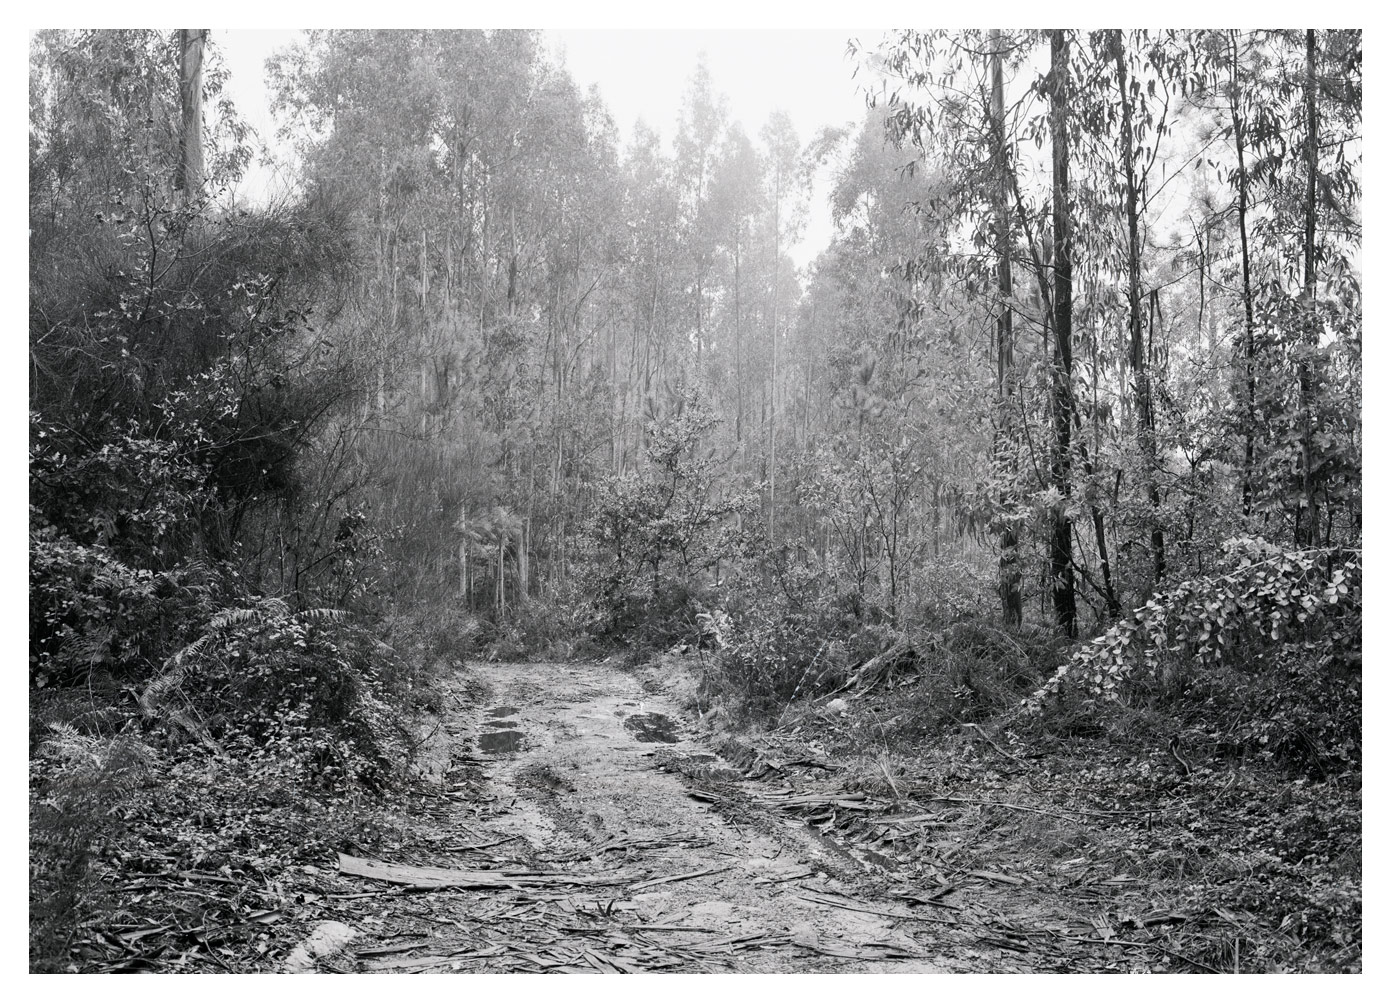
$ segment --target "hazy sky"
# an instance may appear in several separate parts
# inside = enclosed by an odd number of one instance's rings
[[[741,122],[752,139],[774,110],[787,110],[804,143],[823,126],[861,119],[866,102],[846,52],[848,38],[855,37],[870,46],[881,36],[878,28],[838,30],[562,30],[543,33],[554,55],[563,61],[582,90],[597,85],[627,144],[636,120],[641,118],[670,145],[683,95],[702,51],[705,55],[715,89],[727,97],[730,118]],[[268,142],[274,142],[275,127],[264,82],[264,61],[272,52],[293,42],[300,33],[286,30],[214,30],[213,34],[231,73],[230,89],[240,112]],[[805,265],[829,240],[831,225],[823,191],[816,192],[813,199],[802,244],[791,251],[798,264]],[[242,186],[249,194],[273,189],[278,183],[266,169],[255,169]]]

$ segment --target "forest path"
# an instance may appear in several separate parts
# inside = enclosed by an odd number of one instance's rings
[[[859,857],[800,821],[790,821],[756,799],[780,784],[750,781],[693,738],[672,703],[617,667],[603,664],[483,664],[446,681],[448,705],[426,766],[427,778],[449,793],[403,844],[402,856],[452,873],[403,868],[394,875],[377,870],[409,894],[378,897],[360,922],[353,969],[391,972],[644,971],[691,972],[937,972],[932,926],[939,917],[859,894],[868,872]],[[422,888],[446,875],[488,888]],[[374,871],[363,859],[345,858],[346,867]],[[363,890],[382,889],[378,881],[361,877]]]

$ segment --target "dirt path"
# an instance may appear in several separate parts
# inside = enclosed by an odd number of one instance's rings
[[[699,972],[941,972],[932,934],[946,915],[930,907],[866,898],[870,867],[853,851],[760,803],[761,795],[780,790],[779,780],[753,781],[698,742],[671,703],[619,669],[608,665],[493,665],[478,666],[446,686],[451,700],[427,772],[449,793],[393,863],[489,873],[477,881],[516,884],[514,888],[410,890],[408,872],[387,895],[377,879],[354,877],[363,890],[349,968],[389,972],[638,971]]]

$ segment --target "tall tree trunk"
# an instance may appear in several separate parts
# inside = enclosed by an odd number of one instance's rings
[[[778,291],[780,242],[781,167],[775,169],[774,226],[774,245],[772,287],[771,334],[770,340],[771,348],[768,421],[769,425],[768,452],[769,508],[767,522],[769,542],[774,539],[775,516],[776,452],[776,419],[778,311],[779,301]]]
[[[996,162],[996,194],[995,215],[998,289],[1000,298],[1000,313],[997,319],[996,341],[997,357],[996,391],[998,416],[995,448],[999,476],[1013,481],[1013,406],[1011,402],[1013,382],[1013,318],[1011,304],[1013,290],[1009,217],[1010,168],[1005,145],[1003,75],[999,29],[990,29],[991,124],[994,158]],[[1004,624],[1017,628],[1022,622],[1022,602],[1016,530],[1013,523],[1007,522],[1001,531],[998,586]],[[1003,485],[999,499],[1002,509],[1009,508],[1012,491]],[[937,548],[935,511],[935,553]]]
[[[1069,638],[1077,635],[1075,578],[1072,560],[1072,520],[1068,510],[1071,501],[1072,349],[1072,230],[1069,197],[1068,78],[1069,44],[1066,29],[1051,30],[1050,111],[1053,153],[1054,328],[1055,332],[1051,399],[1055,440],[1050,473],[1060,498],[1051,520],[1050,551],[1050,577],[1055,620]]]
[[[1238,215],[1242,276],[1242,293],[1244,309],[1244,331],[1239,353],[1243,368],[1244,408],[1243,434],[1244,444],[1244,460],[1242,476],[1242,501],[1244,517],[1251,514],[1253,496],[1255,417],[1255,329],[1248,232],[1248,213],[1249,203],[1248,180],[1245,163],[1245,125],[1240,108],[1239,59],[1236,30],[1230,30],[1231,76],[1229,98],[1237,160]]]
[[[1140,280],[1140,255],[1137,181],[1135,172],[1133,106],[1128,80],[1124,41],[1121,30],[1114,30],[1111,37],[1121,102],[1121,150],[1123,166],[1128,242],[1127,256],[1130,357],[1135,389],[1138,441],[1142,457],[1143,476],[1150,505],[1151,539],[1154,583],[1158,586],[1164,576],[1166,564],[1164,536],[1161,522],[1160,499],[1156,478],[1158,463],[1153,405],[1146,347],[1142,335]]]
[[[743,447],[744,386],[742,360],[742,350],[740,248],[742,222],[737,222],[734,243],[734,299],[735,321],[735,374],[737,405],[735,424],[736,446],[743,461]]]
[[[187,200],[195,200],[202,195],[205,174],[202,137],[203,129],[203,56],[208,29],[181,29],[179,33],[180,55],[180,94],[181,112],[180,157],[175,183],[176,189],[183,191]]]
[[[1309,358],[1318,348],[1318,330],[1316,248],[1318,153],[1319,131],[1316,68],[1316,30],[1307,28],[1305,42],[1306,61],[1304,89],[1306,128],[1305,156],[1307,173],[1303,248],[1304,266],[1304,283],[1303,294],[1305,318],[1304,339],[1299,367],[1302,462],[1302,518],[1297,520],[1297,543],[1312,547],[1319,545],[1319,514],[1315,499],[1316,487],[1312,469],[1314,458],[1312,402],[1313,392]]]

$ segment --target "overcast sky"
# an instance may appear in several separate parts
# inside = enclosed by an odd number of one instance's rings
[[[833,30],[567,30],[543,32],[554,55],[564,63],[582,90],[597,84],[626,144],[639,118],[658,131],[670,148],[683,95],[703,51],[717,92],[726,95],[730,117],[741,122],[753,139],[773,111],[786,110],[804,143],[824,126],[860,120],[866,100],[846,52],[848,38],[856,37],[869,46],[881,37],[878,28]],[[273,51],[294,42],[300,33],[286,30],[213,30],[212,35],[222,51],[231,74],[230,89],[241,113],[268,142],[274,143],[275,126],[265,85],[264,62]],[[798,265],[805,265],[828,241],[831,228],[824,190],[815,193],[802,243],[791,252]],[[278,181],[261,167],[247,177],[242,189],[253,198],[276,188]]]

